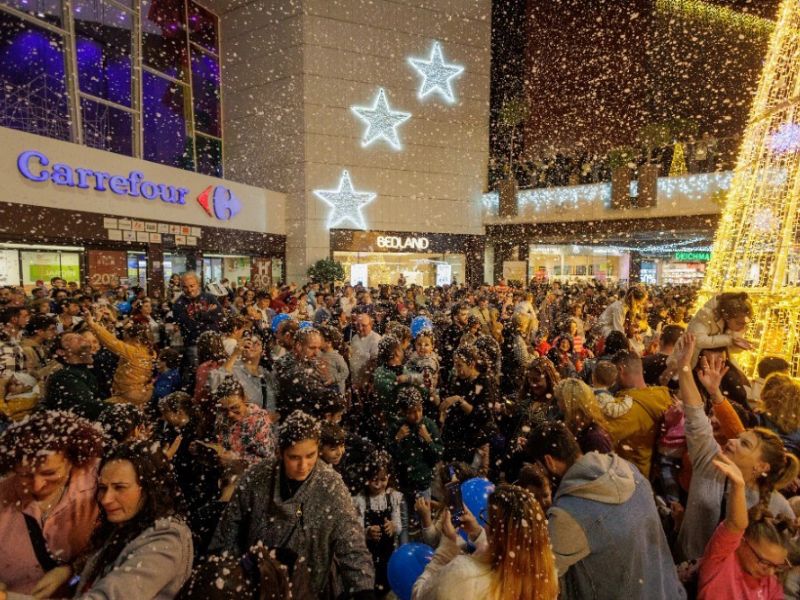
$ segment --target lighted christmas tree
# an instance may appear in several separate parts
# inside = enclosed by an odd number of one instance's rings
[[[792,374],[797,375],[800,361],[800,251],[798,205],[800,198],[800,27],[800,4],[795,0],[783,0],[770,44],[717,233],[700,298],[701,303],[720,291],[747,291],[754,304],[754,317],[747,331],[747,338],[756,345],[753,351],[740,354],[737,360],[746,373],[752,375],[759,360],[767,356],[781,356],[792,364]]]
[[[674,143],[673,155],[669,171],[669,176],[672,177],[682,176],[687,174],[687,169],[683,144],[679,142]]]

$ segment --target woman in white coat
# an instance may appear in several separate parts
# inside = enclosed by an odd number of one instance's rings
[[[462,554],[458,543],[460,539],[451,523],[449,512],[444,512],[442,522],[442,538],[434,557],[416,583],[413,590],[412,600],[555,600],[558,595],[558,579],[550,544],[545,515],[533,494],[517,486],[502,484],[489,497],[487,527],[483,532],[470,514],[464,520],[464,526],[471,539],[477,534],[475,541],[477,551],[471,555]]]
[[[701,350],[712,348],[727,348],[729,354],[752,349],[752,344],[744,338],[743,334],[753,315],[752,305],[746,292],[727,292],[716,295],[706,302],[703,306],[694,316],[688,324],[687,331],[695,336],[696,341],[695,350],[691,362],[693,368],[696,364]]]

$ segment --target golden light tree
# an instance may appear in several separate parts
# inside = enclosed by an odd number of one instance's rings
[[[752,375],[759,360],[767,356],[781,356],[792,364],[792,374],[797,375],[800,361],[800,250],[798,204],[800,200],[800,34],[800,4],[795,0],[784,0],[780,9],[738,157],[731,186],[726,200],[700,296],[701,303],[720,291],[747,291],[750,295],[756,312],[747,332],[748,339],[755,344],[755,350],[740,354],[737,360],[746,373]]]
[[[674,145],[673,157],[670,165],[669,174],[670,177],[676,177],[686,175],[688,171],[686,166],[684,146],[681,142],[676,142]]]

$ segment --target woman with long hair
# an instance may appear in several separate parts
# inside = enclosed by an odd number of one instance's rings
[[[766,378],[760,396],[760,408],[756,412],[756,417],[760,425],[777,433],[783,440],[786,447],[796,455],[800,452],[800,384],[788,375],[783,373],[775,373]]]
[[[687,331],[695,336],[696,340],[691,366],[695,366],[702,350],[712,348],[726,348],[729,354],[752,349],[752,344],[744,337],[744,333],[753,315],[753,308],[747,292],[726,292],[714,296],[701,307],[690,321],[687,327]]]
[[[673,353],[677,364],[681,398],[684,404],[686,441],[693,471],[685,514],[678,538],[679,551],[684,559],[691,560],[701,557],[718,524],[724,517],[723,505],[730,499],[726,475],[715,466],[714,461],[721,454],[730,459],[742,474],[747,506],[752,507],[756,505],[776,516],[784,515],[793,519],[794,514],[786,499],[778,491],[797,477],[800,466],[797,457],[786,451],[780,437],[772,431],[759,427],[744,430],[738,437],[728,440],[723,449],[715,440],[711,424],[705,413],[703,399],[699,392],[690,366],[695,347],[695,337],[687,332],[678,342]],[[714,354],[710,360],[702,356],[697,376],[705,388],[712,391],[712,402],[720,402],[719,383],[727,370],[722,355]]]
[[[551,548],[545,515],[532,493],[514,485],[502,484],[489,496],[485,530],[481,530],[471,515],[464,519],[466,528],[479,548],[473,555],[461,554],[457,540],[458,536],[452,525],[449,512],[444,510],[442,521],[443,536],[436,553],[414,586],[412,598],[416,600],[555,600],[558,596],[558,579]]]
[[[191,574],[193,557],[192,534],[179,512],[180,495],[168,462],[159,446],[143,442],[118,445],[106,455],[100,465],[97,484],[97,500],[101,514],[100,523],[92,538],[92,552],[81,573],[76,597],[85,600],[121,600],[132,598],[139,600],[172,600]]]
[[[564,423],[575,437],[582,452],[587,453],[593,451],[608,453],[613,451],[613,443],[607,431],[607,423],[604,415],[597,402],[593,391],[587,384],[575,378],[568,378],[560,382],[555,388],[554,393],[560,410],[564,416]]]
[[[617,300],[608,305],[598,318],[596,325],[601,336],[605,338],[613,331],[618,331],[626,334],[634,322],[643,320],[648,299],[647,289],[640,285],[636,285],[629,288],[622,299]]]
[[[151,400],[153,392],[153,370],[156,358],[149,326],[140,322],[131,322],[123,330],[123,340],[119,339],[101,324],[97,322],[91,314],[87,313],[86,322],[103,346],[119,357],[119,362],[115,371],[112,383],[112,402],[128,402],[141,407]]]
[[[154,319],[153,315],[155,306],[152,300],[148,297],[133,301],[131,319],[133,322],[145,324],[149,328],[153,342],[154,347],[159,347],[161,340],[161,325]]]

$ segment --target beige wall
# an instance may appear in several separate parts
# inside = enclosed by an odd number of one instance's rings
[[[169,222],[180,224],[204,226],[278,234],[285,234],[285,195],[180,169],[6,128],[0,128],[0,163],[3,175],[2,200],[7,202]],[[139,197],[119,196],[107,191],[56,186],[50,182],[34,182],[22,176],[17,169],[17,157],[26,150],[35,150],[45,155],[50,161],[49,169],[55,163],[63,163],[75,168],[81,167],[111,174],[127,176],[132,170],[142,171],[145,180],[189,189],[184,205],[166,203],[157,198],[150,200]],[[229,188],[241,202],[242,210],[231,219],[224,221],[209,216],[197,202],[197,196],[210,185],[223,185]],[[90,177],[87,182],[93,187],[95,181]]]
[[[368,228],[377,230],[482,233],[480,199],[487,182],[491,0],[302,0],[282,9],[278,0],[245,4],[219,0],[213,8],[222,16],[223,84],[226,174],[233,179],[287,193],[287,258],[289,279],[302,280],[309,262],[329,255],[328,208],[313,193],[314,189],[336,189],[342,170],[349,169],[355,189],[379,194],[363,211]],[[371,105],[379,87],[385,88],[391,108],[413,114],[398,130],[404,149],[397,152],[381,141],[362,149],[360,139],[366,126],[349,111],[352,105]],[[466,71],[453,81],[456,102],[450,106],[435,96],[417,100],[420,77],[406,61],[409,56],[428,58],[434,40],[441,41],[446,61],[464,66]]]

